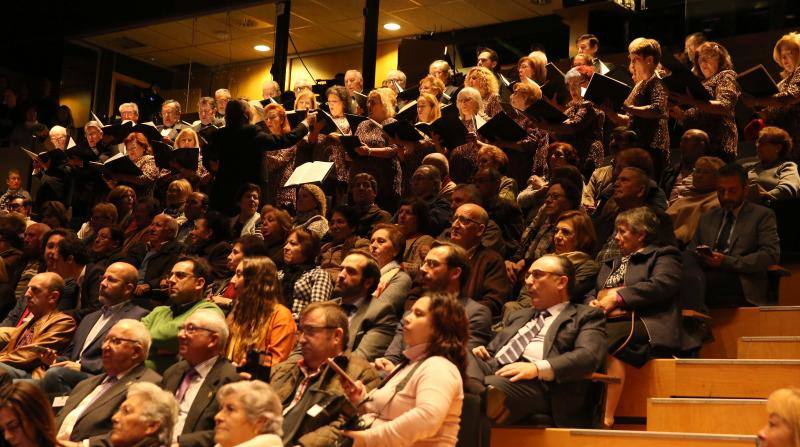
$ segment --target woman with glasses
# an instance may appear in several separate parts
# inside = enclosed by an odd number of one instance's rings
[[[609,375],[621,378],[621,383],[608,385],[608,390],[603,425],[609,428],[613,426],[615,413],[622,391],[625,379],[626,364],[639,368],[645,365],[652,357],[671,357],[680,347],[681,330],[679,309],[676,300],[681,287],[682,275],[681,251],[670,245],[664,245],[659,242],[660,217],[647,207],[640,207],[621,212],[615,220],[616,230],[615,238],[620,250],[620,255],[602,264],[598,276],[595,290],[586,296],[585,303],[603,310],[607,319],[606,329],[608,348],[607,370]]]
[[[468,323],[465,311],[460,301],[451,296],[437,294],[420,297],[403,319],[403,339],[407,348],[403,354],[407,360],[401,362],[377,388],[368,393],[362,381],[351,383],[341,381],[349,401],[356,405],[361,415],[361,422],[369,428],[358,431],[343,431],[343,435],[353,439],[353,447],[376,446],[420,446],[425,445],[456,446],[463,400],[463,378],[466,366],[466,345],[468,337]]]
[[[269,367],[286,359],[294,347],[297,327],[289,309],[282,304],[282,293],[275,264],[267,257],[243,258],[237,267],[233,282],[237,298],[233,303],[233,307],[227,318],[230,334],[225,356],[234,363],[240,366],[246,363],[248,353],[255,351],[263,354],[259,356],[261,365]]]
[[[754,202],[768,204],[787,200],[796,199],[800,194],[800,180],[796,163],[791,161],[793,152],[793,142],[788,132],[780,128],[768,126],[760,131],[756,144],[758,162],[747,164],[749,188],[748,189],[748,198]]]
[[[103,173],[111,177],[107,182],[110,188],[114,188],[119,184],[130,186],[136,191],[138,197],[147,197],[152,196],[153,190],[156,180],[160,177],[161,173],[155,162],[150,144],[143,133],[133,132],[124,141],[127,155],[130,159],[143,173],[138,176],[107,172]]]

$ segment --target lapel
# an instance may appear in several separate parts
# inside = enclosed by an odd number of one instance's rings
[[[164,389],[174,394],[176,393],[179,387],[184,375],[189,368],[189,364],[184,360],[182,360],[177,363],[174,371],[168,376],[165,375],[163,379],[164,383]]]
[[[103,409],[108,407],[109,402],[121,395],[126,393],[128,384],[137,381],[143,374],[146,368],[143,363],[132,369],[125,377],[113,384],[111,388],[93,402],[84,412],[79,419],[79,421],[88,415],[93,411],[97,409]]]
[[[577,311],[576,307],[569,303],[559,314],[548,329],[548,331],[545,335],[542,358],[546,359],[561,325],[570,320],[576,315]]]
[[[74,355],[77,359],[84,344],[88,335],[92,328],[100,318],[102,315],[102,311],[96,311],[84,318],[78,328],[74,341],[74,348],[75,350]]]
[[[354,349],[363,334],[362,333],[362,323],[364,322],[367,311],[372,302],[372,301],[367,302],[359,308],[354,315],[350,325],[351,329],[349,339],[349,347],[351,350]]]
[[[100,374],[100,375],[92,377],[81,383],[85,383],[87,385],[78,392],[79,384],[74,393],[70,394],[67,402],[58,414],[59,418],[59,422],[62,422],[64,417],[76,408],[91,392],[93,390],[99,386],[105,378],[107,374]]]
[[[752,209],[751,202],[745,201],[735,221],[734,227],[733,227],[730,241],[727,253],[732,253],[734,252],[733,248],[735,247],[737,241],[742,233],[742,231],[737,231],[741,228],[751,228],[745,225],[750,223],[749,214]]]
[[[215,398],[215,392],[218,388],[219,381],[221,380],[221,370],[224,364],[224,357],[220,356],[215,362],[205,379],[201,385],[190,408],[185,421],[183,431],[187,433],[193,432],[198,419],[206,408],[212,403]]]

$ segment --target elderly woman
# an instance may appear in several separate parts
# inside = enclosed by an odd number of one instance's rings
[[[251,183],[245,183],[240,188],[236,196],[239,207],[239,211],[237,215],[231,218],[230,224],[231,226],[231,233],[233,237],[238,237],[250,234],[257,234],[257,226],[261,216],[258,212],[260,200],[261,189],[258,185]]]
[[[412,276],[416,274],[435,239],[431,235],[427,234],[430,221],[429,209],[426,203],[422,200],[416,197],[409,197],[402,200],[396,216],[396,224],[405,237],[405,241],[403,253],[402,262],[404,270]]]
[[[464,86],[476,89],[480,94],[482,106],[481,110],[487,117],[491,118],[502,110],[500,104],[499,85],[497,79],[492,71],[485,67],[475,66],[468,72],[464,82]]]
[[[283,421],[281,401],[273,389],[267,384],[258,380],[253,381],[241,381],[224,385],[218,392],[216,397],[219,404],[219,410],[215,417],[215,430],[214,439],[216,443],[215,447],[283,447],[283,443],[281,438]]]
[[[156,165],[155,160],[153,156],[151,147],[147,139],[142,133],[134,132],[129,135],[124,141],[127,155],[130,159],[143,173],[138,176],[107,172],[103,173],[112,176],[108,185],[112,188],[120,184],[131,186],[137,193],[137,197],[144,197],[151,196],[155,182],[160,177],[160,171]]]
[[[360,123],[355,132],[363,145],[355,149],[360,156],[351,160],[350,173],[350,181],[355,174],[365,172],[374,176],[378,183],[376,202],[382,209],[395,209],[402,192],[402,173],[400,163],[397,157],[399,147],[390,143],[387,136],[383,131],[382,127],[396,121],[394,117],[396,104],[396,98],[394,92],[388,88],[379,88],[369,93],[367,100],[367,108],[369,119]]]
[[[261,212],[260,232],[266,251],[266,255],[275,262],[279,268],[283,266],[283,248],[287,238],[292,228],[292,217],[284,210],[276,208],[270,205],[265,205]]]
[[[294,110],[312,110],[317,108],[316,95],[310,90],[305,90],[297,94],[294,105]]]
[[[237,266],[233,281],[236,292],[236,299],[233,303],[233,307],[227,318],[230,333],[226,350],[226,357],[239,366],[243,366],[247,361],[248,354],[254,351],[258,352],[261,366],[269,367],[286,359],[294,347],[297,327],[289,309],[282,304],[281,285],[279,281],[275,264],[267,257],[243,258]]]
[[[460,118],[469,132],[467,140],[465,144],[452,149],[448,157],[450,164],[450,172],[452,180],[457,183],[468,183],[476,171],[477,155],[480,146],[478,142],[476,133],[477,129],[476,120],[480,119],[482,121],[488,119],[483,112],[483,101],[480,93],[477,89],[470,87],[465,87],[458,93],[457,102]]]
[[[56,432],[55,419],[48,399],[38,386],[26,381],[5,384],[0,391],[0,429],[2,429],[6,445],[17,447],[55,447],[60,445],[56,438]]]
[[[227,262],[226,266],[229,272],[235,272],[238,266],[245,257],[259,257],[266,256],[267,252],[263,240],[256,235],[247,235],[239,238],[235,241],[227,258]],[[209,299],[226,312],[230,310],[233,302],[237,296],[237,291],[235,285],[235,276],[221,280],[214,281],[207,290]]]
[[[654,39],[637,38],[632,41],[629,46],[630,71],[636,84],[623,105],[624,113],[619,114],[607,104],[600,105],[608,118],[617,126],[627,126],[637,134],[642,148],[649,151],[654,161],[656,179],[660,176],[661,171],[669,162],[669,133],[667,125],[668,111],[667,105],[668,97],[668,91],[655,71],[661,59],[661,48],[659,43]]]
[[[785,130],[775,127],[768,126],[760,131],[756,144],[756,148],[759,161],[744,166],[748,171],[749,190],[748,192],[750,200],[769,204],[773,202],[796,199],[800,191],[800,179],[798,172],[797,165],[791,161],[793,145],[791,137]]]
[[[735,160],[737,153],[737,128],[735,118],[735,109],[740,92],[730,55],[724,47],[714,42],[705,42],[696,49],[696,64],[693,71],[700,77],[704,86],[713,99],[709,101],[702,101],[688,95],[672,92],[669,96],[690,107],[684,111],[678,108],[671,108],[671,114],[683,122],[684,129],[703,129],[710,137],[710,153],[723,157],[730,161]]]
[[[725,164],[720,158],[704,156],[699,158],[695,163],[692,173],[692,186],[685,193],[670,204],[666,211],[671,218],[676,239],[684,244],[689,243],[694,236],[701,215],[710,210],[720,206],[717,193],[718,170]]]
[[[412,284],[411,277],[404,270],[401,264],[403,251],[405,244],[405,237],[398,226],[390,224],[378,224],[373,232],[369,246],[370,252],[377,262],[381,270],[381,276],[377,287],[373,294],[373,299],[380,299],[389,301],[395,309],[396,314],[399,318],[404,310],[404,303]]]
[[[302,228],[296,228],[289,234],[284,247],[284,268],[278,273],[282,286],[282,294],[285,306],[292,310],[293,315],[296,321],[304,307],[313,302],[330,300],[333,289],[333,283],[328,273],[315,265],[315,261],[319,254],[320,249],[318,237],[314,233]]]
[[[534,170],[534,162],[536,155],[544,153],[544,149],[550,142],[549,132],[539,127],[537,122],[532,120],[522,113],[517,113],[513,118],[520,126],[526,130],[527,136],[518,142],[500,141],[496,142],[497,146],[506,149],[510,149],[507,154],[509,159],[508,168],[508,175],[519,184],[525,184]],[[514,91],[510,97],[510,103],[516,109],[521,111],[529,108],[536,102],[542,99],[542,92],[539,86],[534,82],[514,83]]]
[[[800,388],[783,388],[770,393],[766,406],[769,417],[768,422],[758,433],[759,445],[763,447],[800,447]]]
[[[295,228],[303,228],[315,233],[318,239],[322,239],[329,229],[329,224],[325,216],[327,212],[327,201],[324,192],[318,186],[311,184],[304,184],[298,188],[297,198],[295,206],[296,214],[293,220],[293,224]]]
[[[590,217],[583,210],[570,210],[560,214],[556,221],[554,238],[555,254],[567,257],[572,263],[575,269],[575,283],[572,288],[571,295],[571,301],[578,303],[582,302],[585,295],[595,287],[596,278],[601,266],[589,255],[594,251],[596,243],[596,234]]]
[[[792,137],[795,144],[800,143],[800,34],[793,32],[781,37],[775,45],[773,52],[773,60],[783,69],[781,73],[781,80],[778,84],[779,92],[770,97],[755,98],[747,96],[744,99],[745,103],[751,106],[767,106],[760,113],[765,118],[767,125],[779,127],[786,129]]]
[[[674,247],[657,245],[657,232],[661,223],[657,215],[647,207],[640,207],[621,212],[616,219],[616,240],[622,255],[602,264],[595,291],[587,296],[585,304],[602,309],[607,315],[608,359],[608,374],[622,378],[621,384],[609,385],[605,409],[604,426],[613,427],[615,413],[625,380],[625,363],[640,368],[653,357],[672,355],[680,346],[680,313],[676,300],[681,284],[682,268],[680,251]]]
[[[509,161],[508,157],[503,150],[495,146],[489,145],[482,145],[478,152],[477,166],[479,170],[488,169],[494,169],[502,174],[498,195],[503,199],[515,204],[518,191],[518,186],[515,180],[505,175]]]
[[[90,220],[82,225],[77,234],[78,237],[87,244],[91,244],[100,228],[107,226],[116,224],[118,216],[117,208],[112,203],[104,202],[99,202],[92,209]]]
[[[108,202],[115,206],[117,213],[117,219],[115,223],[124,229],[130,221],[133,209],[137,201],[136,193],[132,188],[122,185],[116,187],[109,192],[106,199]]]
[[[463,395],[463,380],[466,364],[466,346],[468,335],[468,322],[461,302],[447,295],[427,295],[417,300],[410,311],[403,319],[403,339],[407,348],[403,353],[409,361],[398,366],[385,382],[368,394],[364,385],[360,380],[353,383],[342,382],[348,398],[353,404],[358,406],[362,422],[369,428],[359,431],[344,431],[343,435],[352,438],[354,447],[377,446],[419,446],[426,445],[455,446],[457,442]]]
[[[341,270],[341,262],[351,250],[358,249],[366,249],[369,245],[369,241],[358,236],[355,231],[359,222],[359,214],[353,207],[346,205],[341,205],[333,209],[331,216],[329,234],[331,241],[322,245],[320,254],[317,263],[321,268],[326,270],[331,276],[332,281],[336,281],[336,278]]]
[[[113,428],[108,436],[110,443],[112,447],[157,447],[171,444],[174,425],[178,419],[178,405],[173,394],[163,390],[155,384],[144,382],[130,384],[127,390],[126,399],[112,418]]]
[[[603,140],[604,113],[594,107],[591,102],[583,99],[581,92],[581,85],[592,77],[594,70],[590,67],[579,67],[568,70],[565,79],[571,98],[564,112],[567,119],[560,123],[554,124],[543,122],[536,122],[539,127],[554,132],[558,141],[567,143],[573,146],[579,155],[581,171],[585,178],[589,178],[594,170],[602,164],[604,155]],[[537,161],[541,164],[541,159],[537,156]]]
[[[184,207],[189,196],[193,191],[191,183],[185,179],[180,178],[171,182],[167,189],[165,197],[165,204],[166,208],[161,212],[178,220],[179,224],[183,224],[187,218],[183,215]]]
[[[296,187],[283,187],[296,167],[306,161],[297,157],[297,145],[282,149],[268,152],[266,158],[270,181],[267,190],[267,197],[274,198],[274,203],[281,205],[294,203],[296,198]],[[265,109],[265,123],[270,133],[274,135],[287,135],[291,130],[284,107],[278,104],[268,104]]]
[[[207,183],[210,179],[209,174],[203,163],[202,154],[199,154],[197,168],[195,169],[187,169],[175,161],[171,166],[173,176],[185,178],[191,182],[193,186]],[[175,143],[175,149],[181,149],[185,148],[190,149],[203,147],[203,143],[198,134],[193,128],[185,128],[177,135]]]
[[[449,96],[444,98],[445,84],[437,77],[429,74],[419,82],[419,88],[420,94],[427,93],[432,95],[440,102],[445,103],[449,103]]]

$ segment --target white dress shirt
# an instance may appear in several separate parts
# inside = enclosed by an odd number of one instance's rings
[[[531,343],[526,347],[522,354],[522,359],[528,360],[536,365],[539,371],[538,379],[549,381],[554,380],[554,373],[548,360],[544,360],[544,341],[550,327],[568,303],[562,302],[548,308],[550,315],[544,319],[544,324],[542,328]],[[536,319],[533,319],[521,328],[520,332],[529,330],[536,324]]]

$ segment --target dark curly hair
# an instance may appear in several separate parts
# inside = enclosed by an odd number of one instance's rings
[[[429,312],[433,329],[432,338],[429,342],[428,356],[441,356],[452,362],[458,369],[463,379],[466,370],[467,354],[466,344],[469,334],[469,325],[465,310],[460,300],[454,296],[446,294],[430,294],[424,295],[430,299]]]

